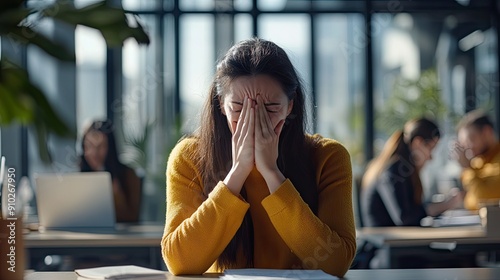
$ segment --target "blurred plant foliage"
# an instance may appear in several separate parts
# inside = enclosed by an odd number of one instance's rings
[[[171,151],[179,140],[183,135],[181,127],[182,125],[180,114],[171,119],[171,123],[164,125],[160,124],[157,119],[145,121],[146,125],[129,126],[123,130],[123,152],[120,156],[123,163],[135,169],[145,180],[145,184],[149,184],[156,189],[155,198],[149,200],[147,210],[152,211],[148,216],[154,221],[160,221],[165,219],[165,201],[166,190],[165,186],[166,178],[167,159]],[[161,144],[158,144],[158,133],[162,133],[166,127],[165,138],[160,137]]]
[[[431,68],[422,72],[420,76],[417,80],[410,80],[398,75],[396,79],[391,94],[383,108],[376,116],[376,122],[377,130],[385,133],[389,135],[395,131],[403,128],[405,122],[411,119],[421,117],[427,117],[438,121],[442,120],[447,112],[447,108],[441,98],[441,93],[437,73],[435,69]]]
[[[123,161],[128,165],[138,170],[142,170],[146,178],[147,178],[157,187],[161,189],[165,189],[165,173],[168,155],[182,136],[181,121],[180,116],[176,116],[173,122],[166,134],[168,136],[164,143],[163,149],[157,150],[153,145],[155,127],[159,126],[157,120],[148,121],[146,125],[138,127],[133,127],[130,132],[124,134],[124,150],[122,156]],[[153,163],[153,156],[158,157],[161,162]],[[159,165],[154,168],[147,166],[152,163]]]
[[[75,62],[74,51],[67,49],[56,41],[40,33],[36,29],[37,23],[44,18],[53,18],[56,24],[65,24],[71,26],[82,25],[99,30],[106,42],[108,47],[120,47],[127,38],[133,38],[140,44],[149,44],[149,37],[140,23],[138,19],[126,13],[122,8],[111,5],[110,1],[104,1],[78,8],[74,5],[73,1],[55,1],[45,5],[37,3],[37,7],[30,8],[26,6],[26,0],[0,0],[0,35],[5,43],[28,45],[36,46],[51,56],[62,61]],[[48,137],[52,135],[75,138],[76,134],[75,129],[71,127],[60,118],[46,98],[44,93],[35,85],[30,82],[28,72],[20,66],[15,64],[2,54],[0,61],[0,126],[6,126],[16,123],[27,126],[34,130],[37,139],[40,158],[47,163],[51,163],[51,158],[47,144]]]

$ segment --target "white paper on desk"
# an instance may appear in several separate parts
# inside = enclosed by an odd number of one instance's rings
[[[326,273],[321,270],[302,270],[296,269],[292,270],[270,269],[228,269],[224,271],[224,275],[219,278],[225,280],[249,279],[264,280],[295,279],[323,280],[339,279],[337,277],[330,275]]]
[[[155,280],[159,280],[166,279],[166,275],[164,271],[151,269],[138,266],[130,265],[124,265],[122,266],[109,266],[93,268],[83,269],[76,269],[75,272],[79,277],[79,279],[109,279],[122,280],[126,279]]]

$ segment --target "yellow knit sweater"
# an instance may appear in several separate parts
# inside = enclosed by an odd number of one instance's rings
[[[192,160],[198,141],[192,138],[180,141],[170,154],[166,173],[167,179],[167,201],[166,224],[161,244],[163,257],[170,272],[174,274],[201,274],[205,272],[217,272],[215,262],[232,238],[241,224],[246,212],[250,210],[254,231],[254,267],[259,268],[294,269],[321,269],[330,274],[341,277],[347,272],[355,255],[356,247],[355,229],[352,205],[352,174],[349,154],[341,144],[333,140],[313,135],[320,138],[313,157],[317,163],[316,178],[319,197],[317,217],[309,208],[288,178],[271,196],[263,178],[255,168],[244,183],[247,196],[246,201],[232,194],[222,181],[220,181],[206,199],[203,194],[203,186],[200,174]],[[221,174],[221,179],[226,176]]]
[[[466,191],[466,195],[464,199],[464,207],[471,210],[477,210],[480,206],[480,202],[492,199],[500,200],[500,143],[493,147],[484,154],[475,158],[471,162],[471,167],[464,170],[461,177],[463,186]]]

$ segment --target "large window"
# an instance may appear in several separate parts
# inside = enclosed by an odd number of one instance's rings
[[[78,135],[82,135],[84,127],[91,121],[99,119],[104,119],[107,117],[106,108],[106,46],[104,40],[99,32],[90,28],[82,26],[78,26],[75,31],[75,43],[76,65],[77,69],[76,74],[76,99],[77,113],[76,111]]]
[[[307,94],[308,132],[336,139],[346,146],[351,155],[355,178],[360,178],[366,164],[380,149],[385,140],[409,118],[425,114],[437,120],[444,134],[424,182],[429,196],[449,183],[449,177],[456,176],[457,168],[448,158],[448,146],[455,137],[454,127],[458,118],[469,110],[480,107],[488,110],[498,124],[500,113],[498,82],[498,12],[492,5],[494,1],[469,1],[447,0],[421,1],[348,0],[343,1],[267,0],[124,0],[114,1],[138,17],[151,36],[150,46],[140,46],[128,40],[122,48],[107,49],[99,33],[87,28],[65,28],[42,22],[37,27],[74,45],[77,60],[73,66],[56,63],[39,50],[28,48],[24,53],[31,78],[43,89],[61,114],[81,132],[85,121],[98,118],[112,118],[118,128],[120,153],[124,162],[138,169],[144,177],[143,220],[163,221],[165,196],[165,165],[170,150],[182,134],[194,132],[198,124],[200,109],[214,74],[216,60],[235,42],[257,36],[276,42],[285,49],[303,79]],[[16,138],[2,132],[1,151],[21,162],[26,174],[54,170],[54,166],[44,166],[38,158],[33,137],[24,135]],[[76,169],[79,140],[61,143],[56,141],[50,145],[56,156],[56,171]],[[81,0],[76,5],[83,5],[91,1]]]
[[[317,16],[316,33],[317,42],[315,50],[316,64],[316,76],[317,132],[326,137],[337,139],[343,143],[351,154],[354,170],[356,177],[361,171],[364,160],[364,126],[365,116],[364,112],[365,80],[364,64],[365,60],[365,45],[358,40],[364,24],[363,17],[358,14],[326,14]]]
[[[204,99],[208,93],[208,89],[214,72],[215,57],[214,42],[214,17],[210,15],[183,15],[180,20],[180,39],[181,51],[179,75],[180,75],[180,94],[182,118],[185,123],[185,131],[193,131],[198,123],[199,113]]]
[[[455,126],[462,115],[473,108],[482,108],[487,111],[495,118],[495,97],[498,93],[495,86],[498,75],[497,71],[497,57],[496,34],[487,16],[474,15],[469,12],[439,15],[402,13],[396,14],[375,14],[372,21],[385,25],[374,36],[374,76],[375,122],[376,132],[374,141],[377,152],[390,134],[403,127],[404,122],[412,118],[424,116],[436,120],[440,127],[443,136],[435,152],[434,160],[423,169],[428,199],[436,192],[445,191],[445,186],[451,187],[450,181],[459,176],[460,168],[456,162],[449,159],[450,148],[456,140]]]

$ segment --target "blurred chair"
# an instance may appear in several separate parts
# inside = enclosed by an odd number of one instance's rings
[[[361,195],[362,189],[361,185],[362,177],[360,174],[360,176],[356,176],[354,179],[354,186],[353,191],[354,189],[353,195],[354,197],[355,211],[356,227],[359,228],[365,227],[364,226],[362,214],[361,200],[362,202]]]
[[[357,240],[357,252],[355,258],[351,267],[351,269],[366,269],[370,268],[370,263],[375,255],[377,249],[374,245],[369,242],[361,240]],[[364,227],[362,216],[361,197],[361,185],[362,175],[358,176],[355,176],[354,180],[353,195],[354,199],[353,199],[355,218],[356,224],[356,228],[360,228]]]

